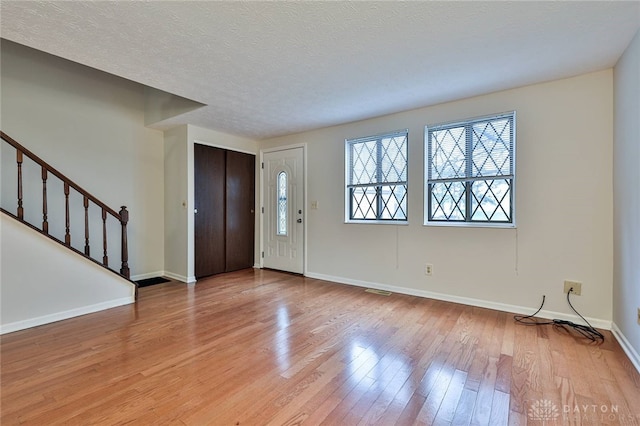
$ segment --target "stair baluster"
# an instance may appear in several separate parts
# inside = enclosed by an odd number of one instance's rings
[[[48,175],[46,167],[42,166],[42,174],[41,172],[43,184],[43,218],[42,229],[44,233],[48,234],[48,222],[47,199],[47,181]]]
[[[23,220],[24,215],[23,204],[23,193],[22,178],[22,174],[23,152],[19,149],[17,149],[16,154],[17,164],[18,188],[18,200],[17,215],[20,220]]]
[[[85,221],[85,242],[84,253],[88,256],[90,256],[89,232],[89,218],[88,213],[89,201],[87,196],[84,196],[83,205],[84,205]]]
[[[65,244],[69,246],[71,245],[70,225],[69,202],[69,185],[66,181],[64,184],[65,206]]]
[[[103,207],[102,211],[103,231],[103,265],[108,268],[108,262],[107,241],[107,229],[106,225],[107,213],[105,209]]]
[[[55,169],[36,155],[21,145],[5,133],[0,131],[0,138],[16,149],[17,177],[17,210],[16,215],[7,211],[4,207],[0,207],[1,211],[20,221],[79,254],[84,255],[91,260],[108,268],[107,217],[111,215],[121,223],[121,266],[118,274],[130,280],[130,270],[128,262],[128,251],[127,226],[129,219],[129,212],[123,205],[119,213],[112,209]],[[42,189],[42,227],[32,224],[24,219],[23,192],[23,161],[25,155],[41,167]],[[65,217],[64,228],[65,232],[64,242],[54,235],[49,233],[48,209],[48,191],[49,173],[62,181],[64,188]],[[71,246],[70,217],[70,195],[71,189],[83,196],[84,218],[85,231],[84,236],[84,253]],[[96,205],[102,210],[103,252],[102,263],[90,256],[90,241],[89,230],[90,226],[89,211],[90,202]],[[118,273],[118,271],[109,268],[113,272]]]

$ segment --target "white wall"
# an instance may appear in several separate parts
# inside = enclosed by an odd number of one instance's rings
[[[612,318],[612,151],[613,117],[612,69],[573,78],[535,85],[325,129],[264,141],[261,148],[308,143],[308,201],[318,201],[320,207],[314,211],[307,205],[307,275],[425,295],[435,294],[443,298],[508,309],[526,307],[534,310],[547,295],[545,309],[553,314],[572,314],[563,294],[563,279],[583,281],[582,296],[573,298],[575,305],[583,315],[599,320],[598,325],[608,326]],[[423,227],[423,137],[425,125],[517,110],[517,229]],[[344,224],[344,140],[409,128],[409,226]],[[433,277],[424,276],[424,264],[434,264]]]
[[[3,40],[1,41],[1,86],[2,130],[117,211],[121,205],[126,205],[131,215],[128,229],[129,261],[132,277],[159,274],[164,268],[164,208],[163,133],[144,127],[144,93],[141,85]],[[15,203],[15,185],[4,184],[4,180],[15,179],[13,169],[3,164],[2,203]],[[81,244],[83,237],[82,217],[75,217],[72,226],[72,244]],[[37,221],[42,221],[40,200],[30,204],[25,214]],[[56,212],[52,203],[50,222],[53,231],[62,229],[64,216]],[[31,185],[40,194],[39,170],[33,168],[24,185]],[[119,238],[110,243],[110,264],[118,264],[120,247]],[[90,234],[94,237],[92,251],[96,254],[101,248],[101,240],[95,240],[100,234],[99,228]],[[50,191],[52,198],[58,189],[52,181]],[[99,225],[97,219],[92,226]]]
[[[256,154],[258,150],[258,141],[223,133],[191,125],[187,125],[165,131],[165,208],[167,216],[165,220],[166,252],[165,266],[166,274],[184,282],[195,282],[194,219],[195,196],[194,185],[194,143],[218,147],[247,153]],[[259,223],[256,221],[256,241],[258,241]],[[256,186],[256,200],[258,200],[259,188],[258,180]],[[257,162],[256,164],[256,181],[259,177]],[[256,247],[256,262],[258,256]]]
[[[134,302],[135,286],[131,283],[78,255],[5,215],[0,214],[1,244],[1,266],[0,279],[2,283],[0,321],[1,333],[10,332]]]
[[[613,171],[614,205],[614,262],[613,285],[613,311],[614,329],[623,335],[623,345],[640,371],[640,326],[637,321],[637,311],[640,307],[640,31],[632,41],[614,69],[614,148]]]
[[[187,155],[187,125],[174,128],[164,132],[164,210],[165,214],[164,233],[165,257],[164,261],[165,275],[184,282],[191,282],[195,280],[192,273],[189,276],[188,259],[189,246],[188,239],[188,189],[187,178],[188,174]]]

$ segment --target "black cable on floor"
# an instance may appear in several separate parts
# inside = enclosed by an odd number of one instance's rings
[[[543,294],[542,302],[540,306],[536,312],[530,315],[525,316],[523,315],[514,315],[514,319],[518,322],[524,325],[535,326],[540,325],[544,325],[553,324],[553,321],[540,321],[534,317],[541,311],[544,304],[546,296]]]
[[[587,325],[576,324],[570,321],[557,319],[540,321],[542,320],[534,318],[542,309],[545,302],[545,296],[543,295],[542,303],[536,312],[530,315],[514,315],[514,320],[519,323],[530,326],[551,325],[555,327],[568,327],[574,330],[586,338],[594,342],[604,342],[605,336],[596,329],[575,309],[570,300],[570,295],[573,291],[572,287],[567,294],[567,301],[570,307]]]

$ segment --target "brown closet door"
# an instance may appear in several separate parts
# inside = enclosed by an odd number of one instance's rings
[[[254,263],[255,186],[255,155],[231,151],[227,151],[226,164],[226,271],[231,271],[253,267]]]
[[[194,173],[195,195],[195,207],[197,211],[195,215],[194,235],[195,241],[195,274],[197,278],[225,272],[225,176],[226,172],[225,161],[225,150],[202,145],[194,144]]]

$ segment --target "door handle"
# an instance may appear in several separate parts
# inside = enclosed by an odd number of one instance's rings
[[[297,218],[297,223],[302,223],[302,219],[300,217],[298,220]]]

